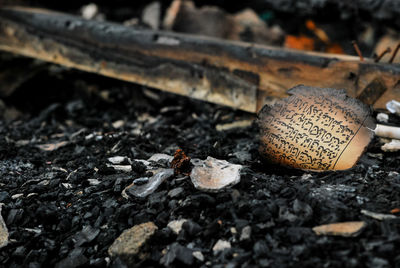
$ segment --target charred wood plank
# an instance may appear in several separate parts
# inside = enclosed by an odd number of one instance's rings
[[[359,96],[368,97],[364,91],[378,77],[381,84],[381,92],[375,101],[375,107],[383,107],[386,101],[399,94],[400,66],[368,61],[360,62],[357,57],[298,52],[241,42],[236,42],[169,32],[137,29],[107,22],[89,21],[75,16],[43,10],[22,8],[1,8],[0,13],[0,50],[7,51],[107,76],[148,86],[171,92],[252,112],[258,111],[264,104],[286,96],[288,89],[299,84],[318,87],[345,88],[351,97]]]

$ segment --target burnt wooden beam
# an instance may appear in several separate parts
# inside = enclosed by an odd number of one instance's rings
[[[288,89],[299,84],[317,87],[345,88],[349,96],[364,98],[366,102],[377,107],[383,107],[387,101],[400,96],[400,65],[376,63],[371,60],[360,62],[358,57],[294,51],[240,42],[235,42],[206,37],[160,31],[137,29],[108,22],[88,21],[76,16],[39,9],[5,7],[0,10],[0,50],[28,56],[74,68],[144,85],[166,91],[232,107],[250,112],[256,112],[266,103],[274,102],[278,98],[286,97]]]

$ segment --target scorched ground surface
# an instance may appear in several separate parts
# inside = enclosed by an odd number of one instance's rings
[[[2,214],[9,231],[9,244],[0,250],[0,266],[5,267],[107,267],[121,267],[121,261],[108,258],[107,250],[113,242],[125,229],[151,220],[159,228],[141,251],[148,254],[145,260],[136,262],[141,266],[186,266],[191,263],[195,266],[232,267],[285,267],[290,266],[313,267],[375,267],[400,266],[400,220],[378,220],[360,214],[362,209],[385,214],[400,206],[400,194],[399,153],[383,153],[376,138],[356,167],[345,172],[311,173],[280,168],[263,163],[258,155],[257,126],[217,132],[215,125],[251,117],[248,114],[172,95],[135,87],[124,83],[60,69],[56,72],[45,73],[38,81],[32,80],[5,102],[26,111],[22,119],[10,122],[0,120],[0,203],[4,203]],[[121,191],[135,179],[146,175],[146,167],[135,162],[130,173],[119,172],[106,166],[109,157],[118,155],[136,159],[147,159],[155,153],[173,154],[180,147],[189,157],[204,159],[208,156],[247,166],[242,170],[241,182],[232,188],[218,193],[196,191],[187,175],[177,175],[164,182],[155,193],[143,199],[123,199]],[[312,230],[313,226],[342,221],[365,221],[367,226],[358,237],[316,236]],[[170,222],[181,218],[189,220],[183,231],[176,235],[166,226]],[[62,142],[67,141],[66,145],[54,151],[43,151],[36,145]],[[215,253],[212,249],[219,239],[230,241],[231,248]],[[202,261],[192,256],[192,251],[201,251],[204,257]],[[170,253],[168,261],[161,257]],[[248,237],[240,240],[244,231]],[[400,119],[390,116],[393,122]],[[160,166],[167,165],[161,161]]]

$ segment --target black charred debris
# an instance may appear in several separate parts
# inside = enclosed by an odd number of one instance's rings
[[[5,99],[8,107],[14,106],[24,113],[16,120],[0,119],[0,191],[1,215],[8,232],[7,245],[0,249],[0,267],[72,267],[185,266],[190,265],[208,267],[400,267],[400,221],[396,214],[400,207],[400,153],[387,153],[380,150],[378,138],[374,140],[358,164],[352,169],[341,172],[310,173],[282,168],[265,164],[258,155],[257,129],[255,125],[218,132],[214,126],[251,117],[251,115],[230,109],[79,72],[59,70],[42,74],[40,81],[30,81],[13,94],[22,97]],[[195,189],[186,173],[171,173],[149,196],[138,198],[123,191],[129,184],[144,185],[152,175],[146,160],[156,154],[173,155],[180,148],[191,158],[205,159],[209,156],[242,165],[240,183],[217,192],[205,192]],[[365,221],[366,227],[355,237],[316,235],[311,229],[318,225],[348,221]],[[171,168],[165,156],[152,161],[153,168]],[[386,219],[379,220],[364,214],[360,210],[394,215]],[[124,239],[132,242],[132,236],[135,244],[122,246],[122,253],[109,248]],[[390,120],[399,122],[399,118],[391,116]],[[52,80],[48,84],[40,82]],[[123,233],[128,236],[118,238]]]

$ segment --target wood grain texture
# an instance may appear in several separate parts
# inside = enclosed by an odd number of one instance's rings
[[[364,91],[373,81],[379,78],[382,93],[374,98],[375,107],[384,107],[385,103],[396,94],[400,78],[400,66],[368,61],[360,62],[357,57],[316,53],[307,53],[241,42],[228,41],[212,38],[167,32],[131,28],[107,22],[89,21],[75,16],[43,10],[13,7],[0,9],[0,50],[7,51],[95,73],[160,89],[166,91],[232,107],[250,112],[257,112],[266,103],[273,103],[278,99],[287,96],[287,90],[299,84],[317,87],[344,88],[349,96],[356,97],[360,95],[366,98]]]

